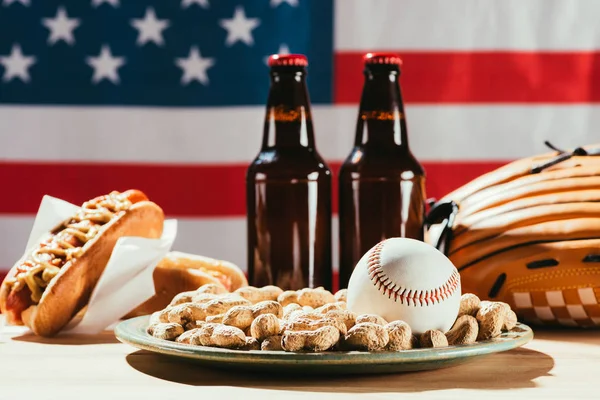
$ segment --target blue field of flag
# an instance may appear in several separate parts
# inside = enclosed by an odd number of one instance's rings
[[[0,7],[0,103],[7,104],[173,106],[224,106],[265,104],[269,83],[266,56],[276,52],[304,53],[310,60],[308,80],[312,103],[328,103],[332,101],[333,39],[333,0],[83,0],[2,0]]]

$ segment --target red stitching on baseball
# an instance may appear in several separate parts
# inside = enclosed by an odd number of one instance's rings
[[[393,297],[396,302],[415,306],[432,305],[444,300],[454,293],[460,282],[460,276],[456,268],[446,282],[441,286],[437,288],[428,290],[418,290],[408,289],[394,284],[382,269],[380,261],[380,256],[385,240],[373,247],[372,251],[368,259],[368,273],[371,280],[376,287],[391,299]]]

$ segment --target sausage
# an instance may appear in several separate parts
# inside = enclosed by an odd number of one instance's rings
[[[30,306],[30,302],[31,292],[26,285],[23,289],[19,290],[15,290],[11,291],[6,300],[6,314],[5,318],[9,324],[22,324],[21,313],[25,310]]]

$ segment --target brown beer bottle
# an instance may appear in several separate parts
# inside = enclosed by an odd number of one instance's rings
[[[267,103],[262,146],[259,153],[249,167],[246,178],[247,202],[247,255],[249,284],[254,286],[275,285],[285,290],[296,290],[306,287],[323,287],[332,291],[331,214],[331,170],[317,151],[314,137],[309,96],[306,84],[306,68],[308,64],[305,55],[274,55],[269,58],[271,84]]]
[[[339,288],[346,288],[354,267],[362,256],[373,246],[383,239],[393,237],[405,237],[424,240],[425,194],[425,171],[409,150],[406,121],[399,82],[401,60],[397,54],[369,53],[364,56],[364,83],[356,129],[354,147],[341,167],[339,177],[339,233],[340,247]]]

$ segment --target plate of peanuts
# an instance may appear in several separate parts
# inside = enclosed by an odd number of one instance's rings
[[[115,335],[122,342],[137,348],[218,368],[281,373],[292,372],[327,374],[371,374],[438,369],[463,363],[479,357],[516,348],[528,343],[534,337],[531,328],[519,322],[507,303],[483,301],[473,294],[462,294],[458,318],[448,332],[433,330],[415,335],[405,321],[387,321],[375,314],[357,315],[346,308],[346,289],[333,293],[321,287],[286,292],[275,286],[256,287],[246,286],[229,293],[216,284],[206,284],[194,291],[178,293],[166,308],[152,314],[122,321],[115,327]]]

